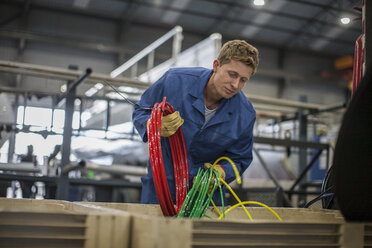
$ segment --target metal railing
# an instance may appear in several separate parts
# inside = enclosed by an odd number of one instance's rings
[[[152,67],[154,63],[154,50],[167,41],[173,37],[172,58],[176,59],[181,50],[182,34],[182,26],[175,26],[174,28],[164,35],[152,43],[137,54],[126,62],[111,72],[110,75],[113,78],[117,77],[131,67],[136,64],[143,58],[148,55],[148,67],[150,66]],[[147,68],[150,69],[152,68]]]

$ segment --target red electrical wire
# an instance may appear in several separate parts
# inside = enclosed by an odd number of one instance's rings
[[[149,144],[149,150],[151,166],[156,192],[160,206],[164,215],[167,216],[175,216],[180,210],[186,196],[189,183],[188,172],[188,165],[185,145],[181,128],[178,129],[176,133],[170,136],[169,140],[171,148],[174,171],[175,184],[176,188],[176,200],[177,212],[174,206],[174,204],[171,197],[165,172],[161,147],[161,127],[162,117],[175,112],[170,104],[166,102],[166,97],[164,97],[163,101],[154,105],[151,115],[150,121],[147,129]]]

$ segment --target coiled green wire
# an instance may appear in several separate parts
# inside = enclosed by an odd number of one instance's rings
[[[252,218],[248,211],[244,205],[249,204],[259,205],[264,207],[271,211],[277,218],[278,220],[282,221],[279,215],[272,209],[265,204],[253,201],[248,201],[242,202],[227,183],[219,177],[219,172],[213,168],[214,166],[219,160],[224,159],[228,160],[237,171],[236,167],[231,160],[226,157],[221,157],[209,168],[205,170],[199,168],[197,175],[194,182],[193,186],[187,195],[177,216],[179,218],[200,218],[205,217],[212,218],[204,214],[207,210],[211,202],[220,216],[218,219],[225,218],[225,214],[239,206],[241,206],[246,213],[249,219],[252,220]],[[239,203],[229,209],[225,211],[224,201],[223,198],[222,183],[227,187]],[[222,209],[222,213],[219,212],[217,208],[213,202],[212,197],[218,186],[220,190]],[[215,178],[213,182],[213,186],[212,190],[208,196],[208,191],[211,181],[213,174]]]
[[[222,207],[224,213],[224,207],[223,194],[218,171],[212,168],[205,170],[199,168],[197,175],[194,182],[193,186],[187,195],[179,212],[177,216],[178,218],[182,218],[186,217],[191,218],[201,218],[205,216],[208,217],[205,214],[211,201],[213,195],[218,186],[219,187],[222,201]],[[215,178],[213,187],[211,192],[208,196],[209,183],[210,185],[213,174],[214,174]]]

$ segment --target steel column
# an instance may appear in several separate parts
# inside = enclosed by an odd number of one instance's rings
[[[299,140],[302,141],[307,141],[307,125],[308,123],[306,114],[304,110],[300,109],[298,112],[299,130]],[[303,171],[306,169],[307,159],[307,149],[305,148],[300,148],[299,151],[299,171]],[[299,101],[303,102],[307,102],[307,96],[303,95],[299,97]],[[299,202],[303,201],[307,201],[306,200],[305,196],[301,195],[298,197]],[[305,188],[300,185],[300,190],[306,190]],[[300,179],[298,183],[300,183],[301,178],[303,177],[298,178]]]
[[[76,87],[85,79],[90,75],[92,69],[87,69],[85,74],[81,76],[78,80],[74,82],[72,81],[68,81],[68,85],[67,90],[63,97],[58,100],[60,100],[64,97],[66,98],[65,107],[65,115],[64,130],[62,147],[61,172],[65,166],[70,163],[71,143],[72,130],[72,126],[74,107],[74,103],[76,96]],[[69,181],[67,173],[61,173],[61,174],[58,180],[57,188],[56,199],[63,200],[68,200],[69,192]]]

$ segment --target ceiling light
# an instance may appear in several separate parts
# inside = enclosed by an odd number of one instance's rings
[[[346,17],[344,17],[340,19],[341,23],[345,25],[350,23],[350,18]]]
[[[85,8],[89,5],[90,1],[91,0],[74,0],[73,5],[76,7]]]
[[[254,5],[258,6],[262,6],[265,5],[265,1],[263,0],[254,0],[253,4],[254,2]]]

